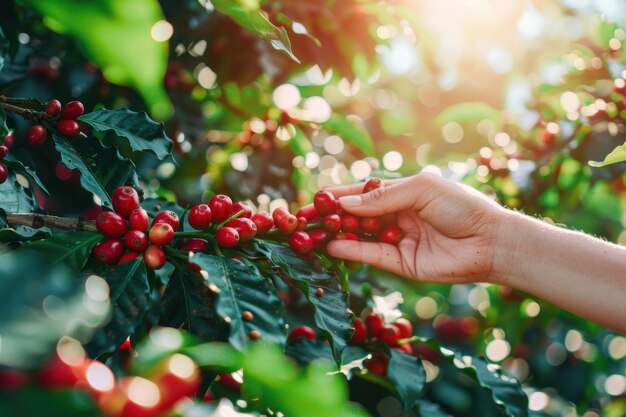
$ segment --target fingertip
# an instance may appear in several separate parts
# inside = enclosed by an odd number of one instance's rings
[[[329,255],[339,258],[343,258],[343,255],[347,252],[346,248],[346,244],[350,243],[349,241],[341,240],[332,240],[327,244],[326,249]]]

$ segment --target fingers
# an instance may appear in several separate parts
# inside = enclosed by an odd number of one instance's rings
[[[402,265],[401,256],[398,248],[392,245],[383,243],[354,241],[350,240],[336,240],[329,242],[326,248],[331,256],[347,260],[365,263],[381,269],[384,269],[399,275],[406,275]]]
[[[343,196],[357,194],[361,194],[366,182],[359,183],[350,185],[327,187],[325,187],[324,190],[331,192],[334,196],[338,198]],[[385,186],[406,180],[406,178],[399,178],[401,179],[388,180],[384,181]]]

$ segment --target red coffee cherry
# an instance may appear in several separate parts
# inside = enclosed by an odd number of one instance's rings
[[[243,210],[243,213],[238,216],[239,217],[244,217],[250,219],[252,215],[252,211],[251,207],[247,204],[243,202],[235,202],[232,207],[230,216],[234,215],[239,212]]]
[[[166,261],[165,253],[162,248],[157,246],[151,245],[144,251],[144,262],[148,268],[156,270],[162,268]]]
[[[46,129],[41,125],[33,125],[27,130],[26,137],[26,141],[28,145],[36,147],[42,145],[46,139],[47,133]]]
[[[306,255],[312,252],[313,248],[313,241],[310,235],[306,232],[301,231],[297,231],[292,233],[289,237],[289,244],[292,249],[297,253],[301,255]]]
[[[149,218],[147,213],[145,209],[141,208],[135,208],[130,214],[128,218],[130,225],[131,230],[138,230],[144,232],[148,229],[149,225]]]
[[[379,217],[365,217],[360,219],[360,225],[361,229],[364,233],[373,234],[379,232],[382,227],[382,219]]]
[[[386,326],[380,330],[379,330],[376,337],[381,341],[391,347],[396,345],[400,337],[399,331],[396,327],[392,326]]]
[[[228,390],[235,393],[241,393],[241,382],[237,381],[232,375],[225,373],[219,373],[219,384]]]
[[[353,215],[347,214],[342,216],[341,221],[341,229],[345,232],[357,232],[359,229],[359,218]]]
[[[0,159],[1,159],[5,158],[8,154],[8,147],[3,145],[0,145]]]
[[[376,189],[380,188],[384,186],[384,183],[382,179],[378,178],[372,178],[366,182],[362,193],[367,193],[375,189]]]
[[[209,245],[207,241],[203,239],[193,238],[192,239],[188,239],[182,246],[181,244],[181,249],[184,250],[202,252],[208,250]]]
[[[239,243],[240,237],[239,239],[239,234],[236,229],[229,227],[221,227],[216,234],[216,239],[218,244],[223,247],[229,248],[235,246]]]
[[[215,196],[209,201],[208,205],[212,213],[212,219],[213,223],[218,224],[223,222],[229,218],[231,214],[233,205],[232,200],[228,196],[219,194]]]
[[[74,120],[66,119],[62,119],[57,123],[56,128],[59,133],[65,136],[69,137],[73,137],[77,136],[80,132],[80,127],[78,123]]]
[[[274,227],[274,222],[271,215],[265,211],[261,211],[256,213],[251,216],[251,220],[254,222],[257,227],[257,234],[262,234],[267,232]]]
[[[8,179],[9,171],[7,167],[2,163],[0,163],[0,184],[4,183]]]
[[[75,119],[84,113],[84,107],[81,101],[72,101],[63,106],[60,112],[60,119]]]
[[[297,226],[297,230],[300,231],[305,231],[308,224],[308,221],[303,217],[297,217],[297,222],[298,222]]]
[[[169,224],[165,223],[160,223],[153,225],[149,233],[149,238],[151,243],[157,246],[163,246],[169,244],[174,238],[174,230]]]
[[[8,148],[11,148],[14,142],[14,137],[10,134],[9,134],[5,136],[3,144]]]
[[[331,215],[326,215],[323,219],[323,225],[324,229],[330,232],[336,232],[340,230],[341,228],[342,223],[341,216],[337,214],[329,214]]]
[[[152,224],[153,226],[160,223],[166,223],[170,225],[174,231],[178,230],[179,225],[180,221],[177,214],[170,210],[166,210],[157,214],[153,220]]]
[[[400,339],[404,339],[409,338],[412,336],[413,332],[413,328],[412,323],[408,320],[404,318],[399,318],[391,325],[398,329]]]
[[[365,363],[367,369],[373,373],[384,377],[387,375],[387,371],[388,359],[385,355],[379,353],[375,353],[372,358]]]
[[[211,225],[212,218],[212,214],[211,210],[208,205],[204,204],[199,204],[192,207],[188,215],[188,221],[191,226],[192,227],[197,230],[204,230]]]
[[[404,236],[404,232],[399,228],[395,226],[390,226],[386,228],[380,233],[379,233],[378,237],[380,241],[394,245],[397,245],[401,241]]]
[[[257,227],[255,223],[250,219],[244,217],[240,217],[231,220],[225,224],[225,227],[229,227],[233,228],[238,231],[239,237],[239,241],[243,243],[252,240],[256,236],[257,232]]]
[[[148,238],[143,231],[136,230],[129,230],[124,237],[124,241],[127,248],[132,251],[141,252],[147,248],[148,244]]]
[[[62,181],[66,181],[70,179],[72,177],[74,170],[68,168],[62,161],[58,161],[55,166],[55,173],[58,178]]]
[[[333,194],[327,191],[318,191],[314,197],[314,206],[317,211],[321,216],[325,216],[331,214],[336,213],[336,200]]]
[[[319,248],[325,245],[330,239],[331,235],[326,230],[320,229],[315,229],[311,230],[308,234],[312,240],[314,248]]]
[[[49,116],[54,117],[58,115],[60,113],[62,106],[60,101],[56,99],[52,99],[47,102],[45,111]]]
[[[273,211],[272,216],[274,224],[275,225],[277,226],[281,219],[285,217],[286,216],[290,215],[289,211],[286,208],[280,207],[278,208],[277,208]]]
[[[359,241],[359,237],[356,234],[348,232],[340,232],[335,234],[334,239],[339,240],[348,240]]]
[[[410,343],[404,343],[394,346],[393,348],[411,355],[413,354],[413,349]]]
[[[139,207],[139,197],[137,191],[133,187],[127,186],[123,186],[115,189],[112,195],[112,203],[114,211],[120,214],[125,218],[128,218],[133,211]]]
[[[131,251],[132,252],[127,252],[122,255],[117,263],[120,264],[124,263],[134,260],[139,257],[140,253]]]
[[[124,253],[124,245],[121,240],[117,239],[110,239],[102,242],[98,244],[93,248],[92,253],[95,258],[100,262],[106,264],[113,264],[118,262],[118,261]]]
[[[306,222],[311,223],[317,220],[320,216],[315,207],[313,204],[309,204],[299,209],[295,216],[298,218],[303,217],[308,221]]]
[[[281,218],[279,222],[276,225],[280,232],[285,235],[289,235],[297,229],[298,223],[297,218],[293,215],[289,214]]]
[[[368,314],[365,319],[365,323],[370,337],[377,337],[378,333],[383,329],[384,329],[385,325],[383,318],[374,312],[373,312]]]
[[[293,329],[288,336],[288,341],[292,341],[298,338],[306,338],[312,340],[317,339],[317,335],[315,331],[311,327],[305,326],[298,326]]]
[[[354,330],[355,330],[353,334],[349,340],[349,344],[356,345],[364,344],[367,339],[367,329],[365,323],[361,319],[357,317],[354,322]]]
[[[125,235],[128,230],[128,226],[125,219],[118,213],[108,211],[110,212],[102,212],[96,219],[96,226],[98,231],[102,234],[107,237],[116,239],[121,238]]]

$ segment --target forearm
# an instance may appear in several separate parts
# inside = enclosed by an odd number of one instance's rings
[[[626,248],[580,233],[566,230],[514,212],[507,212],[501,226],[497,239],[491,280],[532,294],[573,313],[620,332],[626,333]]]

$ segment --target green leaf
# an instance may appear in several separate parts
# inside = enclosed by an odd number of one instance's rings
[[[28,167],[24,165],[19,161],[15,160],[6,160],[6,159],[2,162],[13,171],[22,175],[30,179],[31,183],[35,183],[39,188],[49,196],[51,195],[40,179],[35,171]]]
[[[2,335],[2,349],[0,349],[0,365],[24,369],[33,369],[38,367],[47,359],[60,337],[64,335],[85,338],[90,336],[92,329],[102,324],[108,316],[109,302],[107,298],[99,296],[107,293],[106,283],[99,278],[93,278],[87,281],[77,280],[68,268],[61,265],[51,265],[46,263],[46,259],[39,253],[21,250],[0,255],[0,325],[0,335]],[[91,293],[86,292],[86,286],[90,289]]]
[[[348,294],[342,291],[338,276],[330,273],[324,269],[319,258],[302,258],[289,248],[284,246],[258,241],[257,250],[266,256],[270,262],[281,269],[281,278],[294,281],[301,290],[313,308],[315,324],[329,340],[336,362],[341,363],[341,355],[347,344],[347,340],[351,337],[354,318],[354,313],[349,309]],[[316,292],[319,287],[324,291],[323,297],[317,297]]]
[[[150,289],[143,257],[139,257],[134,260],[117,265],[100,273],[106,280],[110,287],[110,300],[113,307],[112,316],[110,322],[96,333],[88,346],[88,350],[93,354],[101,354],[107,352],[113,352],[141,325],[145,312],[150,308]]]
[[[603,167],[607,165],[613,164],[626,161],[626,142],[622,145],[618,146],[606,156],[604,160],[600,162],[594,161],[589,161],[588,164],[593,167]]]
[[[262,276],[254,265],[237,260],[219,256],[197,253],[189,261],[199,266],[208,273],[208,283],[216,285],[220,291],[217,297],[216,311],[229,325],[230,330],[229,341],[235,348],[242,349],[250,339],[249,335],[251,331],[258,331],[264,341],[281,344],[285,343],[285,327],[283,306],[272,283],[266,277]],[[252,320],[244,320],[242,316],[245,311],[252,313]]]
[[[307,136],[300,127],[294,126],[295,130],[295,135],[290,139],[289,144],[290,148],[295,155],[302,156],[306,156],[306,154],[312,150],[312,146],[311,142]]]
[[[225,372],[233,372],[239,370],[243,365],[243,357],[242,353],[231,346],[230,344],[221,342],[211,342],[185,348],[182,352],[194,360],[199,367],[213,369]]]
[[[300,62],[291,49],[291,44],[286,30],[282,27],[278,27],[272,24],[265,13],[261,9],[259,0],[210,0],[199,0],[208,10],[211,4],[216,10],[228,16],[238,24],[266,41],[275,49],[286,53],[290,58],[296,62]]]
[[[50,233],[44,230],[28,228],[20,226],[15,229],[11,228],[4,228],[0,229],[0,242],[8,243],[9,242],[19,242],[35,240],[40,240],[50,236]]]
[[[93,0],[86,2],[78,0],[19,0],[19,3],[33,8],[43,15],[45,24],[52,30],[75,38],[81,44],[81,49],[89,59],[101,68],[105,77],[113,83],[130,87],[138,91],[149,106],[152,114],[159,119],[168,117],[173,109],[162,83],[166,68],[168,47],[166,42],[157,42],[151,37],[151,32],[156,23],[165,20],[157,0]]]
[[[391,358],[390,358],[387,372],[388,378],[396,388],[404,406],[405,410],[411,409],[422,392],[426,381],[426,374],[421,360],[413,356],[395,349],[390,349]]]
[[[103,416],[92,397],[86,391],[70,389],[52,389],[34,386],[29,386],[24,389],[6,391],[0,393],[0,417],[14,417],[18,412],[20,416],[73,417],[98,417]]]
[[[99,197],[104,207],[112,208],[111,195],[116,188],[125,185],[131,185],[138,189],[138,182],[134,164],[130,160],[123,158],[115,148],[105,148],[96,138],[74,139],[69,139],[63,136],[54,134],[55,147],[61,155],[62,162],[69,169],[76,169],[80,171],[80,181],[83,188]]]
[[[1,27],[0,28],[0,72],[3,69],[5,60],[5,56],[8,52],[10,44],[3,31]],[[0,130],[0,135],[1,137],[2,133]]]
[[[415,406],[416,407],[420,417],[453,417],[441,409],[439,405],[430,401],[426,399],[421,398],[416,401]]]
[[[496,124],[496,128],[499,129],[502,124],[502,116],[499,110],[496,109],[484,102],[465,102],[450,106],[444,110],[435,117],[435,122],[437,125],[442,126],[450,122],[464,123],[475,122],[485,119],[491,120]]]
[[[94,232],[84,232],[66,232],[55,234],[46,239],[24,243],[19,250],[33,250],[41,253],[50,260],[50,265],[64,264],[76,272],[80,271],[88,261],[93,247],[104,238],[101,234]]]
[[[334,113],[330,119],[322,124],[322,125],[326,130],[339,136],[347,143],[362,151],[365,155],[372,156],[375,154],[375,148],[371,137],[368,131],[361,125],[348,119],[344,116],[340,114]]]
[[[335,361],[330,346],[326,343],[318,339],[314,340],[310,340],[306,338],[298,338],[288,344],[285,353],[296,361],[301,364],[308,364],[315,361],[325,361],[331,364]],[[343,363],[340,370],[343,374],[348,375],[355,369],[362,370],[364,361],[371,355],[363,346],[348,345],[344,351],[342,357]]]
[[[7,213],[30,213],[36,211],[37,207],[31,190],[23,187],[17,180],[14,172],[10,171],[8,179],[4,183],[0,184],[0,209]]]
[[[173,143],[167,136],[162,123],[158,123],[148,117],[147,113],[141,112],[135,112],[128,109],[111,110],[105,109],[99,109],[81,116],[77,119],[88,124],[98,131],[113,131],[116,135],[126,138],[134,151],[150,151],[154,153],[158,159],[162,160],[170,156]]]
[[[8,125],[7,127],[6,120],[6,114],[5,110],[0,108],[0,144],[4,143],[5,138],[9,132]]]

